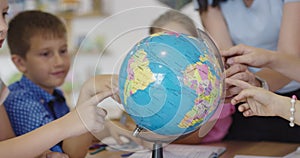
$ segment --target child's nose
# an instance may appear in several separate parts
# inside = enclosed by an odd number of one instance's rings
[[[55,63],[54,61],[55,65],[63,65],[64,63],[64,57],[59,54],[55,54],[54,59]]]

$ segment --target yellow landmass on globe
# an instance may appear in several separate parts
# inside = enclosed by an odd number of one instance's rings
[[[150,68],[149,67],[149,61],[147,58],[147,52],[146,52],[143,50],[138,50],[131,58],[128,63],[128,68],[132,74],[128,74],[125,82],[124,91],[124,101],[126,106],[127,104],[127,98],[131,95],[135,93],[139,90],[143,90],[147,88],[149,84],[155,81],[156,80]]]

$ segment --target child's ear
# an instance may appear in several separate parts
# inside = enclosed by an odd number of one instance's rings
[[[12,60],[15,65],[20,72],[25,73],[26,71],[26,62],[24,58],[18,55],[14,54],[11,56],[11,58]]]

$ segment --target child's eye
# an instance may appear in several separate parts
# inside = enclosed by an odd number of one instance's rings
[[[44,52],[40,53],[40,56],[42,56],[46,57],[50,55],[50,53],[48,52]]]
[[[60,52],[60,54],[67,54],[68,52],[68,50],[66,49],[61,49]]]

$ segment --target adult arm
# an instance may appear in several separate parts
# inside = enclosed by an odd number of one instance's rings
[[[226,57],[228,57],[227,63],[228,65],[243,64],[254,67],[266,67],[276,71],[290,78],[299,82],[300,82],[300,73],[297,73],[298,70],[300,66],[300,59],[296,56],[284,53],[276,53],[272,51],[264,49],[258,48],[253,47],[245,45],[237,45],[225,51],[222,51],[222,55]]]
[[[292,55],[300,57],[300,26],[300,2],[289,2],[284,5],[281,27],[279,36],[278,47],[277,51],[281,53],[291,54]],[[270,90],[275,91],[281,88],[291,81],[286,77],[277,72],[275,72],[269,69],[262,69],[261,71],[256,74],[268,82]]]
[[[214,7],[208,6],[208,7],[207,11],[201,13],[200,15],[202,22],[203,25],[206,30],[214,40],[220,50],[224,50],[229,48],[233,46],[233,45],[227,26],[224,18],[219,7]]]
[[[275,94],[274,93],[261,88],[252,86],[249,84],[243,81],[231,79],[226,79],[227,84],[232,84],[239,87],[243,89],[239,94],[232,99],[232,104],[242,103],[243,104],[239,105],[238,110],[243,113],[243,115],[247,117],[252,116],[278,116],[283,118],[287,120],[289,120],[291,116],[290,108],[292,107],[291,102],[291,98],[286,97]],[[294,120],[296,124],[300,125],[300,110],[297,108],[300,106],[300,102],[296,100],[295,105],[295,109]]]
[[[284,4],[283,12],[282,21],[278,46],[278,52],[288,53],[286,52],[299,56],[300,54],[300,44],[299,46],[300,38],[300,28],[298,27],[300,22],[300,16],[295,16],[300,14],[300,2],[292,2]],[[233,46],[228,30],[226,23],[222,14],[220,8],[217,7],[213,8],[209,6],[208,11],[201,13],[201,17],[203,25],[214,39],[218,45],[220,50],[225,50]],[[262,70],[256,73],[256,75],[266,80],[269,85],[270,91],[275,91],[281,88],[290,82],[291,80],[279,73],[275,71],[269,69],[263,68]],[[245,73],[241,74],[238,70],[239,75],[232,76],[231,78],[241,79],[245,81],[253,81],[253,79],[248,79],[253,77],[249,76],[248,77],[249,73]],[[260,86],[256,84],[259,82],[248,82],[253,85]]]

